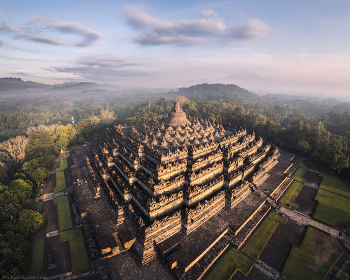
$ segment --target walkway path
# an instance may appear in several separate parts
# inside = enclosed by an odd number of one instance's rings
[[[299,213],[295,211],[293,211],[284,207],[280,207],[276,210],[286,215],[291,219],[301,224],[308,225],[310,225],[314,227],[330,234],[334,236],[339,238],[339,230],[324,224],[315,220],[308,216],[304,214]]]
[[[56,197],[58,197],[64,195],[65,195],[64,191],[60,191],[62,192],[55,193],[51,193],[45,194],[39,197],[36,197],[34,201],[34,202],[47,201],[51,200]]]
[[[272,267],[268,265],[264,262],[260,260],[256,260],[255,265],[255,267],[261,271],[265,274],[269,276],[271,279],[278,280],[280,277],[280,272],[275,269]]]

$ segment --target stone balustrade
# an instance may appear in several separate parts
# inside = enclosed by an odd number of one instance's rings
[[[226,184],[228,188],[233,188],[231,187],[235,185],[235,184],[243,179],[243,172],[241,170],[237,170],[237,171],[232,174],[231,174],[228,176],[227,177]]]
[[[219,144],[215,142],[206,142],[208,143],[197,144],[199,145],[191,146],[189,149],[189,156],[193,159],[195,159],[210,152],[218,150]]]
[[[254,163],[250,163],[250,164],[243,167],[242,169],[243,175],[242,179],[243,179],[253,172],[254,168],[255,168],[255,164]]]
[[[208,165],[215,161],[219,161],[222,160],[223,154],[222,150],[220,149],[219,148],[216,152],[212,152],[209,154],[199,158],[195,160],[190,160],[188,166],[189,164],[189,171],[194,171],[198,169]]]
[[[192,172],[188,174],[189,180],[191,185],[192,185],[204,182],[206,180],[215,176],[216,174],[224,172],[223,171],[223,163],[221,160],[220,162],[216,162],[211,165],[211,166],[203,168],[197,172]]]
[[[238,156],[232,159],[225,163],[226,167],[225,169],[228,174],[236,170],[241,167],[244,163],[244,158]]]
[[[221,191],[215,196],[197,204],[194,208],[186,208],[185,215],[183,218],[183,231],[187,234],[193,231],[205,222],[219,211],[225,206],[225,192]]]
[[[223,186],[224,182],[224,177],[223,173],[212,180],[208,182],[193,186],[188,186],[188,187],[184,194],[184,201],[187,205],[191,205],[209,195],[210,194],[214,191],[221,188]]]
[[[243,182],[229,192],[228,199],[227,203],[231,209],[238,205],[239,201],[240,202],[252,192],[249,182],[245,181],[243,181]]]

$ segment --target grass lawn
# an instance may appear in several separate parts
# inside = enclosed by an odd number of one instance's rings
[[[334,227],[338,227],[338,225],[350,221],[350,199],[324,190],[323,189],[319,189],[315,197],[318,202],[317,206],[313,215],[313,219],[314,218],[320,221],[328,224]]]
[[[44,212],[43,215],[43,224],[39,229],[34,232],[33,232],[32,236],[30,240],[29,259],[29,264],[30,264],[28,272],[27,272],[29,276],[37,276],[42,275],[42,273],[44,266],[45,249],[46,237],[46,212]]]
[[[63,170],[61,171],[57,171],[56,169],[56,187],[54,189],[54,193],[56,193],[65,190],[67,186],[66,185],[65,175]]]
[[[301,160],[299,160],[297,164],[298,164],[298,166],[303,168],[308,169],[308,168],[305,163]]]
[[[37,238],[32,240],[31,244],[29,262],[30,260],[30,266],[28,272],[28,276],[38,276],[42,275],[42,273],[44,266],[45,245],[46,238],[45,236],[43,237]]]
[[[61,242],[68,241],[71,260],[72,268],[74,274],[78,274],[91,269],[91,267],[86,248],[84,240],[83,233],[81,228],[76,228],[78,229],[74,229],[62,232],[59,234]]]
[[[60,160],[60,168],[56,168],[56,186],[54,189],[54,193],[56,193],[64,190],[67,188],[66,183],[64,172],[64,168],[65,170],[68,166],[67,158],[70,156],[70,153],[65,154]]]
[[[219,260],[214,267],[205,278],[207,280],[226,280],[231,279],[234,274],[238,271],[242,272],[246,277],[254,265],[254,262],[244,255],[230,248],[229,248]]]
[[[57,207],[59,224],[59,230],[61,231],[69,229],[73,227],[72,222],[70,209],[68,197],[66,196],[58,196],[60,197],[55,197],[53,200]]]
[[[279,202],[285,206],[289,205],[288,204],[293,206],[295,207],[298,205],[294,202],[304,185],[304,182],[294,181],[292,183],[287,190],[280,199]],[[299,167],[298,169],[300,169]]]
[[[67,159],[70,155],[69,151],[68,153],[65,154],[60,160],[60,168],[58,169],[63,170],[66,168],[68,168],[68,164]]]
[[[286,223],[287,221],[279,215],[279,213],[275,211],[271,211],[265,218],[252,235],[247,242],[243,247],[241,251],[250,257],[254,259],[258,259],[261,253],[265,247],[268,241],[280,223]]]
[[[34,205],[34,210],[38,211],[42,211],[43,209],[43,202],[41,201],[39,202],[35,202]]]
[[[305,183],[306,181],[306,179],[302,177],[306,174],[307,169],[300,167],[298,167],[296,171],[292,174],[292,178],[297,181]]]
[[[320,171],[319,176],[323,177],[320,185],[320,189],[329,190],[327,191],[333,192],[346,197],[350,198],[350,186],[349,186],[331,175],[324,171]]]
[[[304,279],[313,280],[324,279],[330,270],[342,254],[343,250],[335,238],[321,231],[309,226],[301,247],[294,246],[282,272],[281,278],[285,277],[285,279]]]

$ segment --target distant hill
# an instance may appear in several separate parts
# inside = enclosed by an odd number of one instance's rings
[[[177,94],[182,95],[188,98],[193,100],[212,101],[225,102],[230,101],[232,102],[243,103],[259,99],[258,95],[254,94],[247,90],[239,87],[233,84],[211,84],[203,83],[203,84],[187,87],[189,88],[179,88]]]
[[[49,94],[52,94],[52,92],[67,93],[81,92],[86,90],[99,89],[116,90],[118,87],[112,85],[104,84],[99,84],[92,82],[67,82],[60,84],[56,84],[52,85],[40,83],[29,81],[24,81],[20,78],[14,78],[10,77],[8,78],[0,78],[0,93],[5,93],[13,95],[15,92],[20,93],[25,93],[29,94],[36,93],[36,91],[43,93],[46,92]]]
[[[12,91],[16,90],[35,89],[45,89],[50,87],[50,85],[28,81],[26,82],[19,78],[15,78],[9,77],[7,78],[0,78],[0,91]]]
[[[86,90],[96,88],[99,86],[97,83],[91,82],[82,82],[78,83],[71,83],[67,84],[65,83],[61,85],[57,85],[49,89],[52,90],[64,90],[62,91],[71,90],[81,90],[79,91]]]
[[[267,79],[249,70],[245,69],[242,70],[234,74],[224,78],[226,80],[237,80],[244,81],[263,80],[267,80]]]

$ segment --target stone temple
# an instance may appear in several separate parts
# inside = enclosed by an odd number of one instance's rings
[[[157,262],[168,270],[174,278],[189,279],[197,279],[202,277],[222,253],[229,247],[239,249],[262,219],[274,205],[276,200],[290,184],[284,171],[288,165],[288,160],[282,164],[283,153],[254,134],[249,134],[243,129],[234,129],[230,124],[224,125],[213,121],[194,118],[187,119],[185,113],[177,102],[168,117],[150,122],[116,126],[87,145],[85,167],[88,179],[92,182],[88,184],[94,199],[103,199],[109,214],[95,219],[89,226],[89,231],[96,240],[93,250],[98,251],[94,256],[99,259],[105,259],[130,251],[140,270],[152,262]],[[93,206],[84,206],[84,199],[77,197],[77,205],[80,211],[90,212],[92,219],[95,214]],[[94,226],[110,219],[113,227]]]

